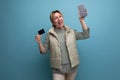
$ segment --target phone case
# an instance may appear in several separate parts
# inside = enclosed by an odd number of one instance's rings
[[[87,15],[87,10],[84,6],[83,4],[82,4],[78,6],[78,10],[80,11],[80,17],[85,18]]]

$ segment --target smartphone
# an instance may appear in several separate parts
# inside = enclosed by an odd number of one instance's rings
[[[87,15],[87,9],[83,6],[85,5],[81,4],[78,6],[78,10],[80,11],[80,17],[85,18]]]
[[[41,35],[45,33],[45,30],[44,29],[40,29],[38,32],[39,35]]]

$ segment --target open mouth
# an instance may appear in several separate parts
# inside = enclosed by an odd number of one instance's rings
[[[58,24],[60,25],[64,22],[61,21],[59,21]]]

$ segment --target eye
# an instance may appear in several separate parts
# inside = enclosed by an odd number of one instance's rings
[[[59,18],[63,17],[61,16],[63,15],[59,15]]]
[[[56,20],[58,18],[56,17],[53,19]]]

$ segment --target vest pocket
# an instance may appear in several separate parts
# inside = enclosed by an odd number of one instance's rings
[[[80,61],[79,60],[79,56],[77,55],[72,55],[71,57],[70,55],[71,64],[72,68],[78,65],[79,65]]]
[[[50,58],[51,66],[53,68],[60,69],[61,67],[61,58]]]

